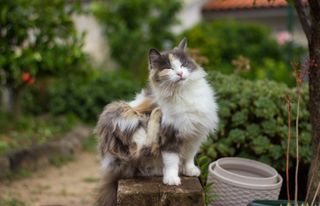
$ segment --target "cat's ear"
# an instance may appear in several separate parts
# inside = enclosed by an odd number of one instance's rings
[[[180,49],[184,51],[186,50],[187,46],[187,39],[185,38],[183,38],[180,42],[178,46],[178,49]]]
[[[149,58],[149,68],[151,69],[153,66],[156,60],[160,57],[161,57],[160,51],[159,53],[156,49],[152,48],[149,50],[149,56],[148,54]]]

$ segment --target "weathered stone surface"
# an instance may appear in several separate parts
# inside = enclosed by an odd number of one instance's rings
[[[34,170],[46,167],[49,163],[50,158],[61,156],[71,156],[78,152],[82,149],[81,141],[89,136],[91,129],[84,127],[77,127],[70,132],[65,135],[62,139],[55,141],[39,145],[35,145],[29,148],[15,150],[10,152],[3,158],[7,158],[9,162],[9,167],[12,172],[21,168],[30,170]],[[1,171],[1,164],[0,169]]]
[[[10,172],[10,163],[8,158],[4,157],[0,157],[0,177],[4,177],[6,175]]]
[[[54,150],[51,146],[47,144],[42,144],[44,145],[36,145],[32,147],[23,149],[20,149],[12,151],[8,154],[8,158],[10,159],[11,169],[14,171],[19,169],[22,168],[30,170],[34,170],[48,165],[49,163],[47,156],[49,154]]]
[[[182,184],[179,186],[170,186],[162,184],[162,177],[151,177],[153,178],[148,178],[128,179],[120,180],[118,184],[117,203],[118,206],[204,206],[204,192],[198,178],[192,177],[182,177]]]

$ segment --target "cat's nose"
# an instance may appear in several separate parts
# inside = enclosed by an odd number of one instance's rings
[[[178,71],[176,74],[181,78],[182,78],[183,72],[182,71]]]

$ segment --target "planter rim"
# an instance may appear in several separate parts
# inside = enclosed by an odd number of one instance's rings
[[[271,206],[282,205],[286,205],[289,201],[288,200],[284,200],[283,199],[279,200],[254,200],[247,205],[248,206]],[[298,205],[299,204],[303,203],[303,201],[298,201]],[[294,203],[294,200],[292,200],[289,202],[293,203]]]
[[[277,183],[278,179],[278,173],[275,169],[268,165],[257,161],[243,158],[235,157],[224,157],[226,158],[221,158],[216,161],[215,168],[216,173],[218,173],[223,176],[230,179],[237,181],[245,182],[249,184],[273,184]],[[231,166],[233,168],[237,168],[241,170],[243,168],[251,168],[252,170],[265,175],[265,177],[257,177],[245,175],[230,171],[224,167],[229,167]]]
[[[283,181],[282,177],[278,174],[277,175],[277,182],[273,184],[252,184],[244,182],[242,182],[227,178],[223,176],[215,171],[216,163],[217,162],[212,162],[209,166],[209,178],[213,176],[214,177],[228,184],[239,187],[244,188],[256,190],[273,190],[278,188],[281,187]]]

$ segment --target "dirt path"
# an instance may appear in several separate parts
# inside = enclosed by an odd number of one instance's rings
[[[0,183],[0,199],[12,200],[17,199],[23,202],[27,206],[89,206],[93,205],[94,193],[95,188],[97,187],[98,179],[100,175],[99,165],[97,156],[93,153],[81,153],[74,161],[70,162],[59,168],[55,167],[51,167],[40,171],[34,172],[31,177],[9,183]]]

